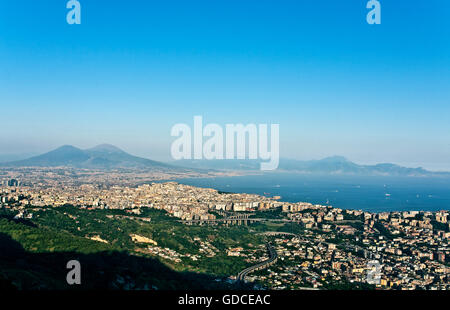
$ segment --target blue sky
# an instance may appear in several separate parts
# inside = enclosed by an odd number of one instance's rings
[[[309,159],[341,154],[358,163],[392,162],[405,165],[450,170],[450,2],[445,0],[410,1],[402,0],[380,0],[382,11],[382,25],[367,25],[366,0],[324,1],[234,1],[132,1],[80,0],[82,8],[82,25],[66,24],[66,0],[12,1],[0,0],[0,109],[1,113],[0,154],[13,153],[43,152],[64,144],[86,148],[102,143],[114,144],[134,154],[160,160],[169,159],[171,126],[177,123],[192,123],[194,115],[202,115],[205,123],[280,123],[280,151],[282,157]]]

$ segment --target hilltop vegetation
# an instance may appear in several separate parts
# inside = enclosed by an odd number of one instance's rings
[[[263,243],[261,237],[251,232],[248,227],[240,226],[227,227],[189,226],[184,225],[160,210],[146,209],[139,215],[129,213],[124,210],[88,210],[70,206],[55,208],[28,208],[28,212],[33,213],[33,220],[14,220],[8,211],[0,211],[0,234],[3,239],[1,253],[9,253],[0,255],[0,279],[14,279],[14,285],[19,288],[70,288],[65,282],[66,273],[65,264],[72,259],[79,259],[83,270],[90,270],[89,280],[84,281],[83,287],[104,288],[157,289],[190,288],[224,288],[229,286],[226,278],[237,273],[249,264],[241,257],[227,257],[227,249],[234,247],[252,249]],[[134,241],[131,235],[137,235],[146,240],[151,240],[155,244],[141,243]],[[22,268],[15,262],[19,256],[30,267]],[[206,245],[215,251],[206,252],[200,248]],[[155,254],[155,250],[168,254],[164,256]]]

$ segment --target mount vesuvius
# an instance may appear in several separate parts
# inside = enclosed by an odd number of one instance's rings
[[[180,170],[180,168],[156,161],[135,156],[129,154],[115,146],[107,144],[103,144],[92,148],[84,150],[78,148],[70,145],[65,145],[47,153],[29,158],[24,160],[2,163],[1,166],[6,167],[68,167],[92,169],[116,169],[120,168],[137,169]]]

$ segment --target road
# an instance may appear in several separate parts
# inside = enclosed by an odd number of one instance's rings
[[[269,253],[269,259],[266,260],[257,264],[244,269],[237,276],[237,282],[240,283],[245,281],[245,277],[250,273],[256,270],[262,269],[267,267],[278,259],[278,255],[275,249],[268,243],[266,245]]]

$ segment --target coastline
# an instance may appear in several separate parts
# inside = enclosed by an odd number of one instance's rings
[[[317,176],[298,174],[285,174],[265,173],[263,174],[248,174],[236,176],[214,176],[206,178],[185,178],[169,180],[183,184],[214,189],[226,192],[255,194],[268,197],[281,196],[278,201],[294,203],[303,202],[315,204],[330,205],[336,208],[367,211],[375,213],[401,211],[437,211],[450,209],[450,185],[445,178],[427,178],[425,183],[423,178],[399,177],[385,177],[379,176],[367,177],[345,176]]]

